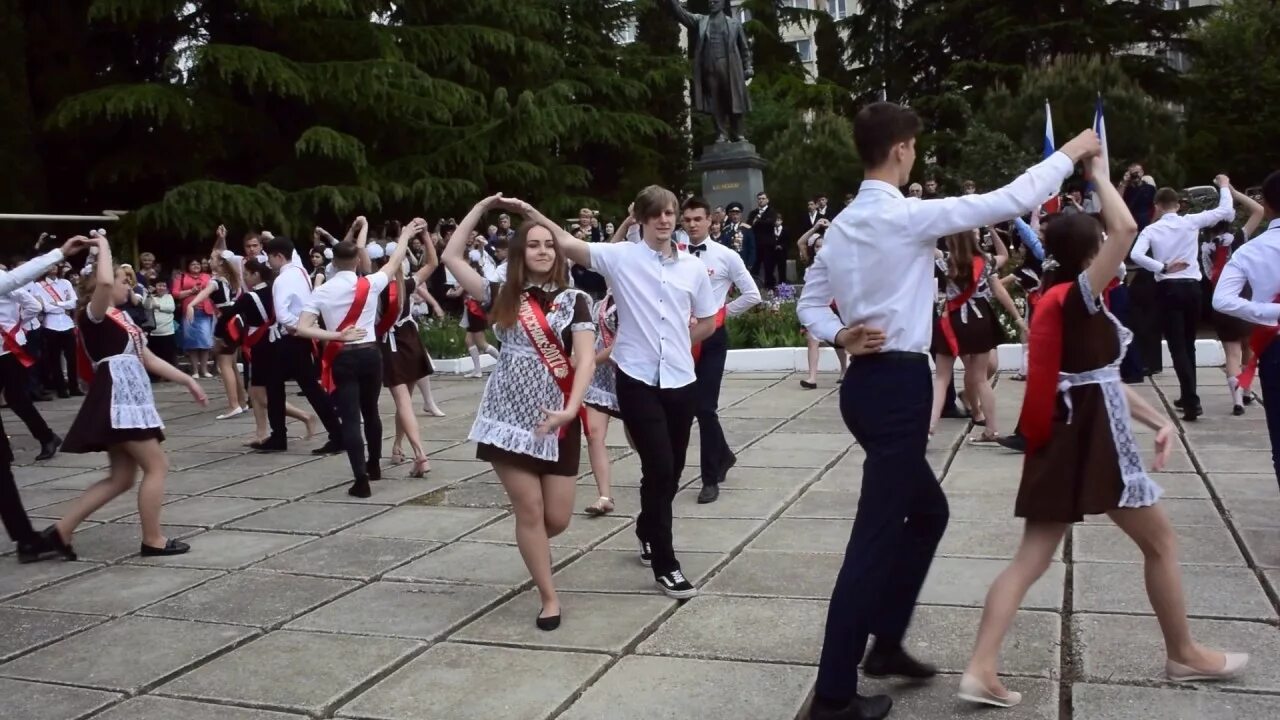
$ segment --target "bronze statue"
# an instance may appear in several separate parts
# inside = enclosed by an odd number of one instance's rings
[[[718,142],[744,140],[741,129],[744,115],[751,110],[747,82],[753,75],[751,52],[741,23],[730,15],[728,0],[709,0],[709,15],[690,13],[676,0],[665,0],[679,22],[688,28],[693,51],[692,104],[693,110],[711,115],[716,125]]]

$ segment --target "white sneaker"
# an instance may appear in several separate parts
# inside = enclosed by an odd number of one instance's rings
[[[483,377],[482,372],[478,371],[472,371],[464,375],[464,378],[474,379]]]
[[[218,420],[223,420],[235,417],[245,412],[245,408],[241,407],[238,407],[234,410],[228,411],[215,417]]]

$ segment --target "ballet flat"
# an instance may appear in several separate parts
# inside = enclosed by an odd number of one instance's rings
[[[1225,664],[1221,670],[1208,672],[1201,671],[1171,660],[1166,660],[1166,675],[1169,680],[1176,682],[1209,681],[1229,680],[1239,674],[1248,665],[1249,657],[1248,653],[1239,653],[1225,652]]]
[[[961,678],[958,698],[969,702],[1003,708],[1011,708],[1021,703],[1022,694],[1014,691],[1007,691],[1007,695],[1000,697],[989,691],[982,683],[972,676],[966,673]]]

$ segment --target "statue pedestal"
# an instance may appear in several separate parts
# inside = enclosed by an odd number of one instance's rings
[[[695,162],[693,168],[702,173],[702,195],[712,207],[725,206],[732,202],[740,202],[746,210],[755,207],[755,196],[764,190],[763,170],[767,167],[767,163],[756,151],[755,146],[746,141],[716,143],[704,147],[700,159]]]

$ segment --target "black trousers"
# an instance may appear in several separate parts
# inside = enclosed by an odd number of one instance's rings
[[[818,698],[837,702],[850,700],[857,690],[857,668],[864,655],[869,634],[875,634],[878,643],[893,645],[902,643],[921,588],[950,517],[947,501],[925,455],[931,406],[932,382],[927,358],[922,354],[891,353],[852,359],[839,395],[841,412],[846,425],[866,451],[861,494],[847,551],[831,597],[815,693]]]
[[[42,330],[44,354],[42,358],[45,388],[61,392],[79,389],[76,374],[76,340],[74,330],[57,331],[46,328]],[[64,360],[66,368],[64,375],[63,366]]]
[[[1144,369],[1148,373],[1160,373],[1163,369],[1163,355],[1161,345],[1161,308],[1159,295],[1154,277],[1150,271],[1138,269],[1129,288],[1130,312],[1129,328],[1136,334],[1132,347],[1136,347]]]
[[[1280,342],[1273,341],[1260,355],[1257,370],[1257,379],[1262,391],[1264,400],[1275,398],[1279,400],[1265,403],[1264,407],[1267,426],[1270,440],[1273,465],[1278,482],[1280,482]]]
[[[686,459],[689,438],[696,405],[696,382],[680,388],[665,389],[652,386],[630,377],[619,369],[616,389],[620,413],[641,460],[642,474],[640,495],[641,509],[636,526],[637,538],[651,545],[652,567],[656,577],[680,568],[674,552],[672,537],[672,503]]]
[[[696,416],[700,433],[701,477],[703,485],[717,484],[721,481],[733,454],[725,438],[718,416],[719,398],[728,348],[728,337],[726,328],[721,326],[702,344],[701,354],[695,365]]]
[[[778,250],[772,241],[772,237],[766,238],[757,238],[757,263],[760,267],[760,275],[764,286],[771,289],[776,287],[778,281],[774,274],[777,264]]]
[[[21,499],[11,467],[12,459],[11,448],[1,420],[0,421],[0,519],[10,539],[15,542],[26,542],[34,539],[35,534]]]
[[[159,358],[172,365],[176,365],[176,334],[160,336],[152,335],[148,337],[148,348]]]
[[[286,397],[284,383],[289,379],[295,380],[320,420],[332,442],[341,442],[341,427],[332,399],[320,385],[318,368],[311,341],[286,335],[276,342],[270,359],[267,363],[267,377],[263,379],[267,390],[268,416],[272,439],[287,440],[285,407]]]
[[[26,371],[25,385],[27,394],[34,397],[41,394],[47,389],[44,383],[45,378],[43,357],[44,353],[44,331],[41,327],[26,332],[26,344],[23,349],[35,362]]]
[[[54,434],[37,409],[28,392],[31,372],[11,353],[0,356],[0,383],[10,408],[23,422],[36,440],[43,443],[53,438]]]
[[[378,461],[381,456],[382,426],[378,410],[378,402],[382,387],[382,357],[375,343],[345,348],[335,358],[332,370],[336,389],[334,396],[341,424],[342,443],[351,465],[354,479],[368,478],[365,449],[367,444],[369,461]],[[363,419],[365,445],[361,441],[361,423]]]
[[[1158,282],[1157,287],[1163,321],[1163,332],[1180,386],[1181,399],[1187,409],[1200,406],[1197,390],[1195,342],[1198,323],[1202,307],[1202,290],[1199,280],[1180,279]]]

